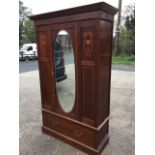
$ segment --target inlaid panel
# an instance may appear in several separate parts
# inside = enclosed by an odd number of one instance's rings
[[[48,49],[47,46],[47,36],[46,32],[42,31],[40,32],[38,32],[39,44],[39,50],[40,60],[46,61],[46,60],[48,56],[47,49]]]
[[[79,47],[81,54],[82,59],[85,60],[85,59],[89,60],[93,60],[95,59],[96,43],[97,34],[96,25],[95,25],[97,21],[93,20],[91,21],[84,21],[78,24],[79,30],[80,47]]]
[[[83,28],[82,31],[82,55],[83,57],[87,57],[92,58],[93,57],[94,43],[95,45],[94,41],[95,37],[94,30],[93,28]]]

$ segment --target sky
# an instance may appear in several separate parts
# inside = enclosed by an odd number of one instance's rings
[[[73,7],[89,4],[99,2],[101,2],[101,0],[21,0],[24,4],[26,6],[31,9],[32,9],[32,13],[35,14],[33,15],[47,12],[57,11],[55,10],[60,10]],[[105,0],[103,1],[117,8],[118,6],[118,0]],[[135,0],[123,0],[122,9],[124,9],[124,7],[130,4],[135,2]]]

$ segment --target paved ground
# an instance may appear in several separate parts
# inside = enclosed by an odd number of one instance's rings
[[[22,73],[32,71],[38,70],[38,61],[37,60],[35,61],[20,61],[19,66],[19,73]],[[112,69],[115,70],[130,71],[135,71],[135,66],[133,65],[112,65]],[[71,60],[67,63],[70,64]]]
[[[41,130],[41,118],[40,93],[39,83],[38,70],[37,69],[33,70],[30,71],[28,70],[20,73],[19,77],[20,81],[19,80],[20,88],[20,96],[19,100],[20,106],[20,155],[84,155],[86,154],[64,143],[59,140],[42,133]],[[113,70],[112,73],[111,96],[111,105],[110,128],[110,142],[102,153],[102,155],[134,155],[134,95],[134,72]]]

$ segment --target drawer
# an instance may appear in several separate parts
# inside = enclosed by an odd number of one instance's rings
[[[95,140],[95,136],[94,132],[90,129],[85,127],[80,124],[75,123],[65,119],[64,118],[60,118],[49,113],[45,112],[43,112],[43,126],[50,128],[50,129],[62,134],[82,143],[86,145],[88,145],[92,147],[95,147],[95,143],[94,145]]]

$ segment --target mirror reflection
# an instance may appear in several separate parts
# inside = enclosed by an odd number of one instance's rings
[[[74,53],[72,44],[70,36],[68,32],[64,30],[60,30],[62,31],[59,31],[56,38],[54,56],[55,54],[55,64],[56,82],[56,89],[59,102],[62,109],[66,112],[70,112],[72,109],[74,104],[75,96],[75,72],[74,57]]]

